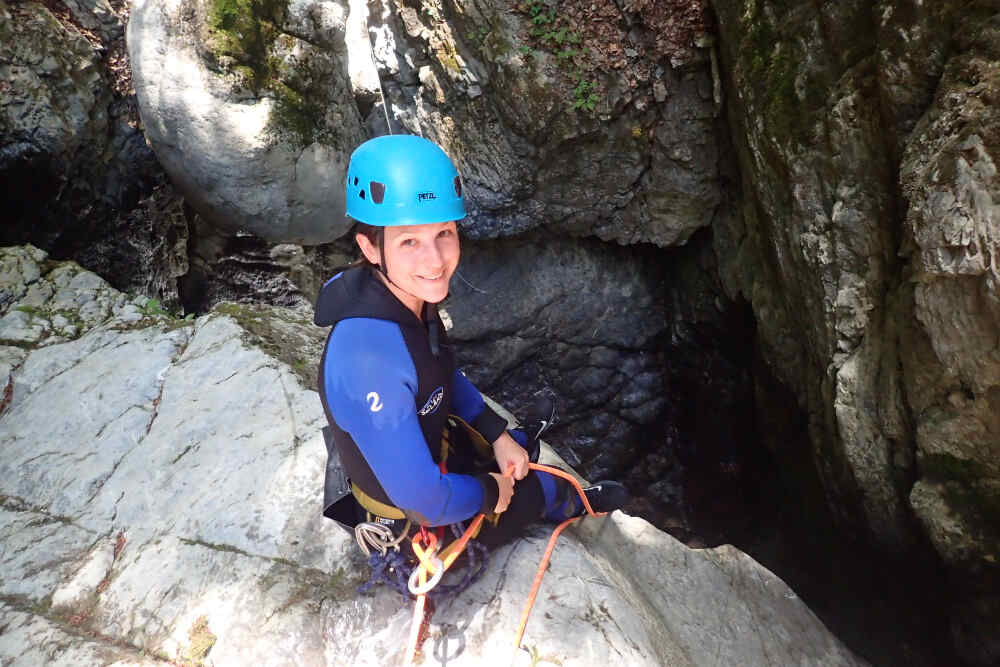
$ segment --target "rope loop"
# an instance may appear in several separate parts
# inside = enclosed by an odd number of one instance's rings
[[[408,589],[411,594],[417,596],[426,594],[432,590],[441,580],[445,570],[443,562],[437,557],[433,556],[430,560],[433,573],[432,577],[425,583],[417,585],[418,579],[422,575],[426,576],[426,570],[423,563],[412,571],[408,581]]]

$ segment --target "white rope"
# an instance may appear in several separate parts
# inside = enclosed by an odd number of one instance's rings
[[[485,294],[489,294],[489,292],[485,290],[481,289],[477,287],[471,283],[456,269],[455,274],[468,286],[472,289],[480,293]]]

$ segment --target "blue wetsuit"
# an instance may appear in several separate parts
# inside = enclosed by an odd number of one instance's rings
[[[471,382],[455,368],[454,355],[435,306],[427,304],[423,321],[399,301],[368,267],[358,267],[340,273],[325,284],[317,301],[315,319],[317,325],[332,326],[319,371],[319,389],[343,468],[354,484],[377,501],[397,507],[419,524],[433,526],[466,520],[481,512],[492,512],[498,499],[498,485],[482,463],[474,464],[468,452],[450,452],[447,462],[448,473],[440,472],[442,434],[449,414],[458,415],[492,443],[506,428],[506,421],[489,408]],[[561,490],[552,476],[532,474],[517,483],[515,496],[502,523],[524,524],[561,505]],[[501,531],[506,540],[517,525]]]

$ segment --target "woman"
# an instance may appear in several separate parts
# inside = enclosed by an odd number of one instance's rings
[[[419,137],[395,135],[368,140],[352,153],[346,183],[347,215],[356,221],[355,239],[365,259],[326,282],[317,301],[315,320],[320,326],[332,326],[319,372],[319,388],[338,455],[365,518],[401,531],[402,525],[441,526],[467,520],[482,512],[495,517],[485,523],[478,540],[489,547],[515,536],[525,524],[545,516],[561,519],[580,513],[582,504],[562,479],[528,470],[529,452],[506,431],[507,422],[485,404],[479,392],[455,366],[454,356],[435,306],[446,297],[461,254],[456,222],[466,216],[461,179],[449,157],[434,143]],[[597,512],[619,508],[628,497],[622,485],[605,482],[587,490],[588,498]]]

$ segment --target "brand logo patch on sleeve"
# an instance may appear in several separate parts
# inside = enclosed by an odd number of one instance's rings
[[[423,416],[435,412],[442,402],[444,393],[443,387],[439,386],[431,394],[424,406],[419,410],[418,415]]]

